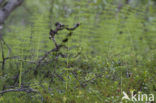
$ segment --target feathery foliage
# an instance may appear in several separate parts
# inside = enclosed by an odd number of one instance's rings
[[[122,91],[128,92],[133,91],[145,93],[152,93],[156,95],[156,78],[155,74],[156,72],[155,68],[156,54],[156,23],[155,6],[151,4],[142,4],[138,6],[130,5],[124,5],[121,9],[116,6],[112,0],[74,0],[76,1],[68,0],[48,0],[41,3],[38,2],[38,6],[32,8],[32,14],[28,19],[27,24],[22,27],[20,23],[16,25],[9,25],[4,32],[4,39],[1,43],[0,55],[0,66],[4,68],[0,70],[0,89],[4,90],[12,88],[16,89],[21,88],[29,88],[33,91],[23,90],[25,92],[13,92],[3,93],[0,97],[0,102],[5,103],[18,103],[22,101],[22,103],[120,103],[122,96]],[[55,39],[58,44],[61,44],[62,40],[67,36],[70,31],[72,34],[68,41],[64,43],[65,46],[54,52],[49,53],[41,62],[37,62],[49,51],[56,48],[54,42],[48,38],[50,29],[55,29],[55,23],[58,21],[71,27],[80,21],[80,25],[76,30],[72,31],[64,30],[58,31],[57,35],[55,35]],[[40,5],[44,11],[38,11]],[[34,75],[35,67],[38,73],[39,74]],[[36,64],[40,64],[40,66],[36,68]],[[2,63],[5,59],[5,65]],[[30,3],[29,0],[25,3]],[[38,0],[33,2],[37,2]]]

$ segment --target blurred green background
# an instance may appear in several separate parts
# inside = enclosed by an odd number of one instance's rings
[[[4,54],[5,57],[13,57],[5,60],[5,65],[3,69],[0,68],[0,91],[6,90],[12,88],[16,88],[29,87],[39,92],[38,93],[16,92],[10,92],[0,95],[0,103],[77,103],[134,103],[131,101],[122,101],[122,91],[124,91],[130,95],[131,90],[132,91],[156,95],[156,0],[25,0],[23,4],[12,13],[4,24],[3,37],[5,43],[1,44],[0,54]],[[50,29],[55,28],[55,22],[60,22],[71,27],[77,23],[81,24],[73,33],[66,44],[67,48],[62,48],[57,52],[52,53],[43,61],[47,61],[38,67],[38,74],[36,77],[33,73],[37,61],[48,51],[55,47],[54,43],[49,38],[49,33]],[[55,38],[57,43],[59,44],[63,38],[67,35],[68,31],[64,30],[59,32]],[[0,55],[0,67],[2,67],[2,63],[3,55]],[[146,99],[143,101],[136,103],[145,103]],[[61,52],[65,57],[60,57]]]

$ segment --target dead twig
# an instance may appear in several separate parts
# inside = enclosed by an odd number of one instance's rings
[[[34,75],[37,75],[38,74],[37,69],[41,64],[42,61],[47,57],[48,57],[48,56],[50,53],[59,51],[61,47],[65,46],[64,43],[66,43],[71,35],[72,35],[72,32],[71,31],[75,30],[78,26],[79,28],[80,23],[78,23],[72,28],[70,28],[67,26],[58,22],[55,23],[56,29],[54,30],[50,29],[50,31],[49,35],[50,35],[49,39],[50,39],[54,42],[55,46],[55,48],[46,53],[45,54],[43,57],[38,60],[37,65],[34,70]],[[65,29],[69,31],[70,31],[67,35],[62,41],[60,45],[57,44],[55,40],[55,35],[57,35],[58,31],[63,30]]]
[[[18,56],[14,56],[12,57],[7,57],[5,58],[4,56],[3,61],[0,61],[0,63],[4,63],[2,62],[10,59],[16,59],[20,57]]]
[[[32,93],[37,93],[39,92],[31,88],[18,88],[16,89],[8,89],[1,91],[0,90],[0,94],[2,94],[10,92],[22,92],[30,93],[34,92]]]
[[[46,53],[45,54],[43,57],[38,60],[37,65],[34,70],[34,75],[37,75],[37,69],[41,64],[41,63],[50,53],[58,51],[63,45],[59,45],[58,47],[51,50]]]

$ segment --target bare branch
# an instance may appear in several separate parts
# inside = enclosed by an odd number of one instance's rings
[[[3,1],[5,0],[0,0],[0,5]]]
[[[45,54],[43,57],[38,60],[37,65],[35,68],[34,73],[36,76],[37,74],[37,69],[41,64],[41,63],[50,53],[58,51],[63,45],[59,45],[58,47],[51,50],[46,53]]]
[[[17,89],[9,89],[1,91],[0,90],[0,94],[2,94],[10,92],[25,92],[29,93],[34,92],[32,93],[37,93],[37,91],[32,89],[33,88],[19,88]]]
[[[0,24],[3,24],[4,22],[14,9],[16,8],[23,3],[24,0],[9,0],[7,4],[2,8],[0,10]]]
[[[34,75],[37,75],[38,73],[37,68],[38,70],[38,68],[41,64],[41,62],[45,60],[46,56],[47,58],[50,53],[59,51],[60,49],[61,48],[65,46],[64,43],[66,43],[71,35],[72,35],[72,34],[71,30],[72,31],[79,27],[80,23],[77,23],[74,27],[70,28],[67,26],[58,22],[55,23],[56,29],[54,30],[50,29],[50,34],[49,32],[50,36],[49,38],[52,39],[56,47],[53,49],[45,53],[45,54],[42,58],[37,61],[37,65],[34,70]],[[62,40],[61,44],[58,45],[55,40],[55,35],[59,32],[57,31],[64,30],[65,29],[69,31],[70,31],[64,39]]]

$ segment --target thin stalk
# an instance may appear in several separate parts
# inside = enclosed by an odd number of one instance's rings
[[[2,68],[1,68],[3,72],[5,65],[5,58],[4,53],[3,44],[1,40],[1,45],[2,55],[1,53],[2,57]]]
[[[23,61],[21,61],[20,63],[20,67],[19,80],[19,87],[21,88],[22,79],[22,75],[23,65]],[[22,58],[23,56],[23,47],[22,49]]]
[[[68,56],[69,50],[69,42],[67,40],[67,59],[66,64],[67,62],[67,69],[69,65],[69,54]],[[66,81],[66,91],[68,88],[68,81]],[[68,69],[67,71],[67,79],[69,75],[68,73]]]

